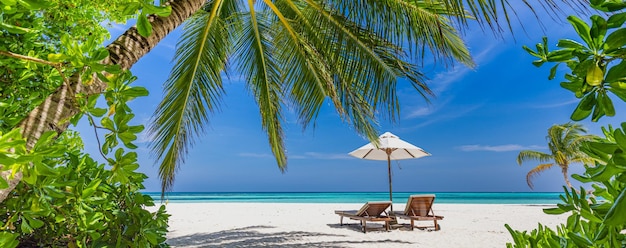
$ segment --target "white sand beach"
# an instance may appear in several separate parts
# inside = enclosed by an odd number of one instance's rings
[[[445,217],[440,223],[441,231],[432,231],[416,229],[412,231],[407,228],[401,228],[387,232],[383,228],[370,230],[366,233],[362,233],[358,221],[344,219],[344,226],[339,226],[339,216],[334,214],[334,210],[359,209],[363,204],[325,203],[168,203],[167,210],[171,215],[169,224],[168,243],[174,247],[447,247],[505,247],[506,242],[511,242],[512,238],[504,226],[505,222],[517,230],[531,230],[536,228],[538,221],[553,228],[558,224],[565,222],[567,215],[548,215],[543,213],[541,209],[554,206],[547,205],[464,204],[439,204],[435,203],[433,207],[436,215],[441,215]],[[394,204],[394,210],[403,210],[404,204]],[[432,222],[416,222],[422,225],[432,225]],[[383,226],[368,223],[368,227]],[[398,220],[403,224],[409,221]]]

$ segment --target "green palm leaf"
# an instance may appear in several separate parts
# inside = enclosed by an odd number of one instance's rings
[[[273,52],[275,48],[272,43],[272,38],[276,36],[275,30],[271,28],[272,18],[267,12],[256,12],[253,0],[248,0],[250,14],[242,16],[243,22],[243,28],[235,47],[235,52],[234,56],[239,59],[238,69],[245,77],[260,109],[261,120],[263,128],[267,133],[271,148],[280,169],[283,171],[287,163],[287,159],[284,150],[283,134],[281,122],[281,110],[282,112],[281,100],[283,96],[281,85],[280,70]]]
[[[517,163],[520,165],[524,162],[530,160],[537,160],[540,162],[547,162],[553,160],[553,156],[551,154],[547,154],[542,152],[529,150],[522,150],[518,155],[517,159]]]
[[[209,113],[217,109],[223,93],[222,82],[220,74],[226,63],[226,56],[230,50],[229,39],[225,24],[218,11],[224,1],[215,1],[210,12],[200,11],[187,21],[184,32],[178,44],[175,57],[176,63],[169,78],[165,83],[165,95],[155,112],[155,119],[149,129],[154,138],[151,147],[156,158],[161,161],[159,168],[163,191],[167,190],[173,185],[175,171],[184,160],[184,156],[193,144],[194,138],[203,132],[203,128],[209,121]]]

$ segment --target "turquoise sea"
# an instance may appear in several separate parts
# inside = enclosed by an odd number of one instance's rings
[[[171,192],[166,194],[166,200],[173,203],[177,202],[184,203],[217,202],[244,202],[267,203],[362,203],[368,201],[380,201],[389,199],[389,192],[262,192],[250,193],[238,192],[234,193],[230,192]],[[493,204],[555,204],[561,202],[559,196],[561,192],[525,192],[521,193],[501,192],[483,192],[475,193],[465,192],[461,193],[443,192],[393,192],[393,199],[394,203],[405,203],[410,195],[417,194],[436,194],[436,203]],[[147,194],[158,202],[161,196],[160,192],[148,192]]]

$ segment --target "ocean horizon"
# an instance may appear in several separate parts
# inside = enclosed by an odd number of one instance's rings
[[[363,203],[369,201],[382,201],[389,200],[389,192],[169,192],[165,194],[165,201],[172,203],[196,203],[221,202],[276,203]],[[405,203],[410,195],[419,194],[436,194],[436,203],[447,204],[556,204],[561,202],[560,196],[564,192],[393,192],[393,203]],[[143,192],[155,200],[155,202],[159,202],[161,197],[161,192]]]

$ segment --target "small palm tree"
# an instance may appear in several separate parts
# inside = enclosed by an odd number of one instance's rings
[[[533,189],[532,178],[541,172],[557,165],[561,168],[567,187],[572,188],[571,184],[568,177],[568,168],[571,163],[590,163],[594,161],[579,149],[583,141],[587,141],[592,139],[596,136],[590,135],[581,135],[587,131],[583,126],[577,123],[568,123],[561,125],[554,125],[548,129],[548,133],[547,137],[550,154],[537,151],[527,150],[520,151],[516,161],[520,166],[524,161],[533,160],[537,160],[542,163],[537,166],[528,172],[526,179],[528,186]],[[550,163],[552,161],[555,163]]]

